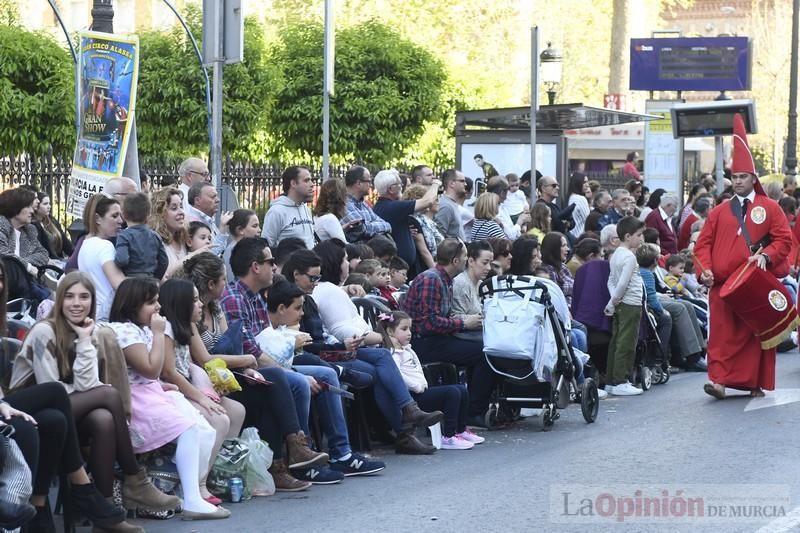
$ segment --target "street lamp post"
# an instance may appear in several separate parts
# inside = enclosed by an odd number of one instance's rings
[[[557,92],[556,88],[560,85],[562,73],[562,55],[560,50],[552,47],[552,43],[548,42],[547,48],[540,54],[541,74],[541,79],[544,83],[547,89],[548,105],[554,105]]]
[[[785,158],[786,175],[795,177],[797,173],[796,168],[798,163],[796,154],[797,134],[797,113],[798,71],[798,37],[800,18],[800,0],[793,0],[792,22],[790,68],[790,80],[788,125],[787,142]]]
[[[91,13],[92,17],[92,23],[91,30],[108,33],[113,33],[113,20],[114,12],[112,4],[112,0],[93,0],[93,5]]]

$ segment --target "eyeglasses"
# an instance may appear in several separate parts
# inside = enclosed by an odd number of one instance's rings
[[[199,172],[201,171],[191,170],[188,172],[199,175],[205,178],[209,177],[210,176],[210,172],[209,171]]]
[[[308,276],[308,278],[311,283],[317,283],[321,280],[322,276],[320,275],[311,275],[307,273],[303,275]]]
[[[257,260],[256,263],[259,264],[268,264],[271,266],[275,266],[275,262],[274,258],[262,258],[261,260]]]

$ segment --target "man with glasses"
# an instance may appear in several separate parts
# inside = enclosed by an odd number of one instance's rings
[[[431,182],[425,195],[417,200],[400,200],[402,192],[402,186],[398,171],[394,169],[382,170],[376,174],[374,182],[379,198],[374,207],[374,212],[391,225],[393,238],[397,248],[397,255],[412,267],[415,273],[420,271],[417,259],[417,252],[414,240],[409,229],[409,217],[415,213],[426,210],[437,200],[438,190],[441,183],[437,179]]]
[[[345,175],[345,185],[347,189],[346,214],[340,221],[343,226],[349,222],[361,221],[355,230],[361,234],[360,238],[352,240],[361,240],[365,241],[378,234],[389,234],[392,230],[390,224],[378,216],[363,199],[371,192],[373,182],[369,170],[362,166],[352,166]]]
[[[241,321],[244,352],[255,357],[259,367],[278,367],[276,360],[262,349],[256,339],[257,335],[271,326],[268,305],[262,293],[273,285],[274,263],[271,252],[264,239],[254,238],[244,238],[235,245],[232,251],[230,265],[237,280],[227,286],[219,303],[229,323],[237,320]],[[337,483],[347,476],[371,474],[384,469],[385,465],[379,461],[374,461],[351,451],[341,398],[333,392],[325,390],[321,381],[339,389],[340,385],[338,372],[326,366],[300,365],[284,369],[290,387],[294,395],[308,398],[312,392],[316,396],[321,425],[331,449],[331,461],[335,466],[334,470],[319,467],[292,471],[292,476],[314,483],[326,484]],[[302,412],[298,413],[299,422],[307,431],[309,418],[308,405],[304,402],[297,406]]]
[[[193,184],[208,181],[210,176],[208,167],[204,160],[194,157],[190,157],[182,162],[179,166],[178,173],[181,182],[178,187],[181,191],[183,195],[183,208],[185,212],[188,211],[189,204],[188,199],[189,189]]]
[[[461,213],[462,205],[466,197],[466,180],[463,173],[455,169],[448,169],[442,173],[442,182],[444,186],[444,193],[440,198],[439,209],[434,218],[435,221],[443,235],[447,238],[453,238],[465,243],[466,239]]]
[[[560,232],[569,238],[568,234],[569,230],[575,225],[572,216],[576,204],[571,204],[567,209],[563,209],[558,205],[559,191],[559,185],[555,178],[548,176],[544,176],[538,181],[537,188],[539,196],[537,202],[544,202],[551,211],[551,227],[552,231]]]
[[[626,189],[620,188],[611,192],[612,203],[611,207],[607,210],[605,214],[599,221],[599,226],[601,229],[607,225],[612,224],[617,224],[622,217],[627,215],[630,209],[633,204],[633,200],[629,193]]]

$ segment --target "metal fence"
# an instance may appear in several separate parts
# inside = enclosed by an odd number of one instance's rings
[[[50,151],[43,155],[28,154],[21,156],[0,154],[0,191],[25,184],[47,193],[51,198],[53,209],[52,213],[65,227],[72,223],[73,219],[66,211],[72,165],[72,156],[54,154]],[[280,177],[286,165],[275,163],[257,163],[242,161],[236,161],[227,156],[222,163],[222,180],[231,186],[235,192],[240,207],[255,210],[260,216],[264,214],[271,200],[281,194],[282,189]],[[156,189],[168,183],[179,182],[178,169],[181,159],[149,158],[141,158],[140,163],[141,170],[148,176],[151,189]],[[349,166],[332,166],[329,171],[330,176],[343,179]],[[320,168],[310,168],[312,175],[317,182],[321,181],[322,172]]]

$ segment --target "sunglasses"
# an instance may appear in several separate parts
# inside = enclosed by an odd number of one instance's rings
[[[271,266],[275,266],[275,262],[274,258],[264,258],[255,262],[258,264],[268,264]]]
[[[303,274],[308,277],[310,282],[314,283],[318,283],[321,280],[322,276],[320,275],[312,275],[305,273],[307,274]]]

